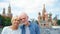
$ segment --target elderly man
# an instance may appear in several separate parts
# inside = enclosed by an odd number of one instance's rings
[[[35,23],[33,23],[30,21],[28,21],[28,17],[29,18],[27,14],[25,13],[21,13],[21,15],[19,17],[21,21],[23,24],[21,27],[22,31],[22,34],[40,34],[39,26]]]

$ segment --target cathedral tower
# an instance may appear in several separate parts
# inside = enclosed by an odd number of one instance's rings
[[[47,21],[48,17],[48,14],[46,13],[45,4],[43,4],[42,16],[42,20]]]
[[[2,16],[6,16],[5,13],[5,8],[3,8],[3,11]]]
[[[12,18],[11,7],[9,3],[8,10],[8,14],[7,12],[8,16],[8,17]]]

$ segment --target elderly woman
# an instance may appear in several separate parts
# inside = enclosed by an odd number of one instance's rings
[[[2,34],[21,34],[21,29],[19,27],[20,22],[18,17],[13,17],[11,20],[12,25],[10,26],[8,26],[4,27],[1,33]]]

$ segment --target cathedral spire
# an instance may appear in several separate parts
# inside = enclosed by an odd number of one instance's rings
[[[12,17],[11,8],[10,4],[9,3],[8,10],[8,16],[11,18]]]
[[[8,9],[8,13],[11,13],[11,7],[9,3]]]
[[[48,17],[48,15],[45,8],[45,4],[43,4],[42,16],[42,20],[43,20],[47,21]]]
[[[3,12],[2,15],[5,16],[5,8],[3,8]]]
[[[41,15],[40,11],[38,14],[39,15]]]
[[[3,8],[3,14],[5,14],[5,8]]]
[[[42,19],[45,20],[45,15],[46,11],[45,8],[45,4],[43,4],[42,15]]]
[[[46,4],[43,4],[43,8],[42,13],[43,14],[46,12],[45,5]]]

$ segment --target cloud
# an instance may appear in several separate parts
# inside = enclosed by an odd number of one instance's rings
[[[42,8],[44,7],[42,7],[44,3],[48,6],[53,6],[53,4],[58,0],[11,0],[11,2],[9,2],[13,5],[11,6],[15,5],[14,6],[22,7],[26,13],[27,12],[30,13],[30,12],[34,12],[34,10],[40,8],[38,9]]]
[[[14,15],[19,15],[20,12],[25,12],[29,15],[30,15],[30,18],[32,16],[32,18],[34,14],[34,16],[38,16],[36,15],[38,12],[42,12],[43,4],[47,5],[45,6],[49,8],[50,8],[54,6],[55,2],[59,1],[57,0],[9,0],[9,1],[4,3],[4,2],[1,3],[0,1],[0,6],[1,8],[5,7],[7,11],[7,8],[9,7],[7,7],[9,4],[10,3],[12,10],[13,15],[16,16]],[[55,12],[51,9],[52,10],[47,9],[45,10],[53,12],[51,11]],[[31,15],[29,14],[33,14]],[[54,8],[54,10],[55,10],[55,9]]]

